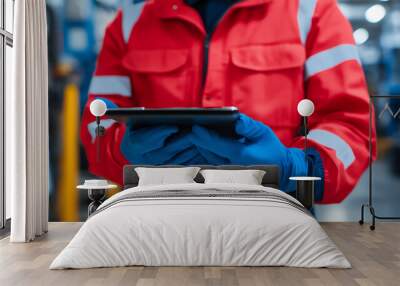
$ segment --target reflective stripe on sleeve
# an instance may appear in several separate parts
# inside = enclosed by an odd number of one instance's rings
[[[332,68],[346,61],[352,60],[356,60],[357,62],[361,63],[358,53],[356,45],[347,44],[339,45],[330,49],[320,52],[314,55],[307,59],[305,64],[306,78],[309,78],[321,72]]]
[[[146,3],[146,1],[138,1],[136,2],[132,0],[123,0],[122,7],[123,14],[122,25],[123,36],[126,43],[129,41],[129,38],[132,30],[134,26],[138,20]]]
[[[88,124],[88,132],[90,133],[92,140],[91,139],[92,144],[95,142],[96,138],[96,129],[97,125],[96,121],[94,121]],[[116,121],[112,119],[103,119],[105,120],[100,120],[100,125],[107,129],[115,123]]]
[[[298,15],[298,24],[300,32],[300,37],[303,44],[305,44],[307,39],[308,34],[311,28],[312,20],[317,2],[317,0],[299,0]]]
[[[308,139],[312,140],[324,146],[334,150],[336,153],[337,158],[341,161],[346,169],[354,162],[355,156],[352,149],[348,143],[334,133],[324,130],[319,129],[315,129],[310,131],[308,135]]]
[[[102,95],[115,94],[127,97],[131,96],[132,92],[131,91],[131,85],[130,78],[126,76],[93,76],[90,86],[89,93],[96,95]]]

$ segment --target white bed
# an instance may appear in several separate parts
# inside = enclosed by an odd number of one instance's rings
[[[89,218],[69,244],[51,264],[50,269],[108,267],[135,265],[156,266],[276,266],[350,268],[350,264],[342,253],[330,239],[315,219],[292,197],[276,189],[263,186],[228,184],[203,184],[193,183],[158,186],[146,186],[130,188],[113,196],[102,204],[96,214]],[[171,196],[156,195],[166,193],[176,193]],[[191,196],[195,193],[203,194],[199,196]],[[224,192],[227,196],[218,196]]]

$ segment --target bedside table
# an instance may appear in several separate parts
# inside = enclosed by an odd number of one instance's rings
[[[100,205],[101,205],[104,200],[107,189],[108,190],[117,188],[117,186],[115,185],[111,185],[97,186],[88,184],[84,183],[86,184],[77,186],[78,191],[79,190],[87,190],[89,199],[91,200],[91,202],[88,207],[88,217],[95,212]]]
[[[313,207],[314,203],[314,197],[315,183],[316,181],[320,181],[322,179],[319,177],[310,177],[304,176],[302,177],[290,177],[289,179],[292,181],[296,181],[296,199],[299,201],[309,210]]]

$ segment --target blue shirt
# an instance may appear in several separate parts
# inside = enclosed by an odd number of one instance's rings
[[[199,14],[203,21],[207,34],[211,34],[214,30],[218,23],[225,13],[237,0],[186,0],[186,3],[191,6],[198,11]]]

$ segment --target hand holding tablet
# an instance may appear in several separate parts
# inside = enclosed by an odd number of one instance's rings
[[[125,157],[131,162],[151,164],[208,164],[221,163],[220,161],[202,156],[197,147],[192,143],[191,136],[191,132],[192,126],[197,125],[212,129],[225,136],[234,136],[234,128],[235,122],[239,117],[239,113],[238,109],[234,107],[213,108],[119,108],[112,107],[107,110],[106,115],[115,120],[126,122],[127,126],[127,130],[121,143],[120,148]]]

